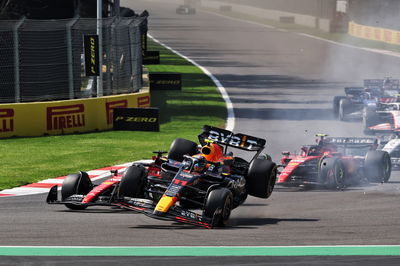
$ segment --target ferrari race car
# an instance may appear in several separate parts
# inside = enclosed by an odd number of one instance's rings
[[[338,118],[343,121],[351,119],[361,118],[363,115],[363,111],[365,107],[382,103],[398,102],[398,95],[400,91],[400,80],[398,79],[384,78],[386,79],[368,79],[364,80],[364,87],[346,87],[345,92],[346,96],[335,96],[333,102],[333,113],[335,118]]]
[[[196,9],[193,7],[189,5],[181,5],[176,9],[176,13],[179,14],[188,14],[186,15],[196,14]]]
[[[283,152],[284,157],[280,158],[284,168],[279,174],[277,183],[284,186],[305,185],[320,185],[329,189],[341,189],[354,182],[356,183],[366,178],[370,182],[388,182],[391,172],[391,162],[389,154],[385,151],[377,150],[378,142],[376,138],[358,138],[336,137],[328,138],[323,134],[319,134],[318,144],[305,146],[301,147],[301,153],[292,155],[288,152]]]
[[[67,176],[61,188],[61,200],[58,200],[57,185],[50,190],[47,200],[50,204],[64,204],[71,209],[83,209],[91,205],[107,205],[116,206],[144,214],[151,217],[164,220],[170,220],[209,228],[226,225],[230,216],[231,211],[245,201],[248,195],[267,199],[272,193],[276,178],[276,164],[272,162],[268,156],[260,156],[266,142],[266,140],[242,134],[235,134],[226,130],[205,125],[203,132],[199,135],[200,149],[197,143],[184,139],[178,138],[172,143],[166,158],[161,151],[151,161],[139,163],[133,163],[121,177],[116,172],[114,177],[97,186],[93,186],[87,174],[83,172]],[[231,149],[237,149],[255,153],[250,161],[234,156]]]

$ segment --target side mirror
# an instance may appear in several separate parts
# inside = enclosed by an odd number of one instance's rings
[[[285,156],[289,156],[290,154],[290,152],[288,151],[283,151],[281,154]]]

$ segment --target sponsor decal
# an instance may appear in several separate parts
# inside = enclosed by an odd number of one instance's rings
[[[13,132],[14,130],[14,110],[12,109],[0,109],[0,132]]]
[[[151,73],[149,74],[150,86],[150,90],[181,90],[182,87],[181,74],[177,73]]]
[[[140,108],[145,107],[149,107],[150,105],[150,96],[146,95],[148,96],[141,96],[137,98],[137,106]]]
[[[107,123],[108,125],[112,124],[113,120],[113,109],[116,108],[124,108],[128,107],[128,102],[125,98],[125,100],[121,100],[117,101],[106,102],[106,107]]]
[[[159,108],[115,108],[113,114],[113,118],[114,130],[120,130],[143,131],[159,131]]]
[[[47,130],[60,130],[72,128],[84,127],[85,123],[84,104],[78,104],[74,105],[61,106],[51,107],[47,107]]]
[[[99,44],[98,35],[84,35],[84,48],[85,54],[84,52],[85,58],[85,72],[86,76],[99,76],[100,69],[99,60]]]
[[[222,132],[210,130],[209,133],[208,139],[223,143],[226,143],[231,146],[238,147],[246,148],[251,150],[253,147],[253,145],[257,146],[258,144],[257,140],[253,139],[252,140],[249,136],[237,134],[238,135],[226,135]]]
[[[342,137],[334,137],[332,138],[327,138],[323,141],[326,143],[339,144],[372,144],[376,143],[377,140],[373,138],[354,138],[348,137],[350,138]]]

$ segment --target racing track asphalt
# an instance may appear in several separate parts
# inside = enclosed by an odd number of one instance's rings
[[[301,144],[313,144],[315,133],[327,133],[333,136],[362,136],[361,122],[340,122],[333,119],[331,113],[331,103],[333,96],[343,94],[343,87],[347,85],[357,85],[365,78],[397,77],[400,59],[393,57],[341,46],[299,35],[231,19],[200,11],[195,16],[175,15],[175,5],[160,4],[135,0],[122,2],[136,10],[148,9],[150,13],[150,33],[157,39],[194,60],[214,74],[226,88],[232,100],[236,117],[235,131],[266,138],[268,151],[277,162],[281,151],[298,149]],[[250,197],[246,203],[232,212],[231,226],[223,229],[208,230],[151,219],[141,215],[122,210],[97,207],[82,211],[68,211],[64,206],[52,206],[45,204],[45,195],[0,198],[0,245],[34,245],[79,246],[83,245],[132,246],[189,245],[210,246],[328,245],[387,245],[400,243],[399,173],[393,173],[390,183],[350,187],[342,191],[305,190],[277,188],[270,199],[266,200]]]

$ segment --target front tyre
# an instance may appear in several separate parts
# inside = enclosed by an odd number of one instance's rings
[[[373,126],[379,123],[379,118],[374,108],[370,108],[366,107],[363,110],[363,123],[364,133],[367,135],[374,135],[374,132],[369,127]]]
[[[213,219],[213,226],[222,227],[226,226],[228,222],[231,212],[233,208],[233,196],[230,190],[226,188],[220,188],[211,191],[208,195],[206,201],[203,212],[203,216]]]
[[[87,173],[82,171],[76,174],[71,174],[66,177],[63,182],[61,190],[62,201],[64,201],[69,197],[75,194],[81,195],[85,195],[89,193],[93,187],[93,185]],[[87,205],[79,205],[71,203],[66,203],[65,206],[70,209],[75,210],[82,210],[87,208]]]
[[[335,96],[333,100],[333,112],[334,118],[338,118],[339,116],[339,107],[340,101],[341,99],[345,99],[347,97],[343,96]]]
[[[276,164],[269,160],[260,159],[256,159],[250,164],[249,168],[248,173],[246,177],[246,185],[247,193],[252,196],[262,198],[269,198],[271,195],[275,185],[277,172],[276,171]]]
[[[144,187],[146,175],[146,169],[142,166],[133,165],[129,167],[128,167],[126,171],[124,173],[121,179],[121,181],[119,185],[118,194],[121,197],[131,197],[135,198],[140,197],[144,197]]]
[[[347,116],[350,112],[351,108],[351,102],[346,98],[341,98],[339,102],[339,109],[338,116],[340,121],[345,121],[347,120]]]

